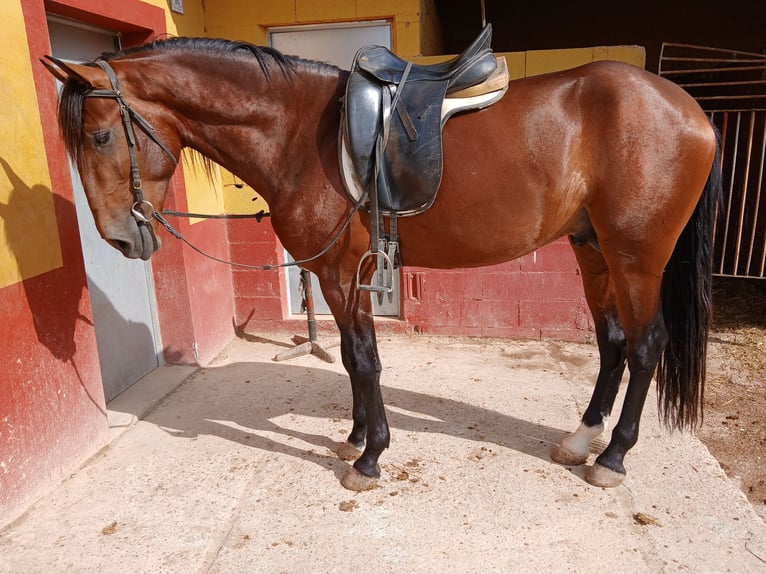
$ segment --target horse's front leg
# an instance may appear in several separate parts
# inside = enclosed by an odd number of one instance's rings
[[[381,365],[379,360],[372,317],[365,314],[362,320],[357,322],[349,328],[340,327],[341,333],[341,351],[343,363],[350,377],[353,399],[353,427],[347,443],[359,449],[363,444],[365,449],[342,480],[343,487],[357,491],[367,490],[375,486],[380,475],[378,460],[383,450],[389,446],[390,433],[385,413],[380,384]],[[366,431],[366,441],[359,441],[360,435]]]
[[[342,361],[350,377],[353,401],[353,426],[346,443],[339,448],[338,455],[343,460],[355,460],[353,466],[342,480],[343,486],[354,491],[369,490],[375,486],[380,475],[378,460],[383,450],[389,446],[390,434],[380,387],[380,374],[382,369],[379,359],[370,300],[366,293],[362,294],[354,286],[348,289],[340,289],[337,284],[325,286],[325,281],[322,286],[328,304],[333,312],[340,331]]]

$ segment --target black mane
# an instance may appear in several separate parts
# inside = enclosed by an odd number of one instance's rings
[[[269,61],[274,62],[282,72],[288,74],[293,71],[297,63],[297,59],[289,57],[270,47],[258,46],[245,42],[214,38],[192,37],[171,37],[161,39],[142,45],[130,48],[117,52],[102,54],[99,59],[108,61],[146,52],[157,51],[169,51],[199,53],[249,58],[254,56],[267,78],[270,77]]]

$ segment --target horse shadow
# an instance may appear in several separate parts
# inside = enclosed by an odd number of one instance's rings
[[[175,437],[188,438],[210,435],[253,448],[294,457],[333,471],[339,479],[350,466],[335,455],[350,430],[351,395],[347,375],[324,369],[264,362],[245,362],[201,369],[163,404],[143,419]],[[395,437],[412,433],[441,434],[483,444],[489,443],[549,462],[551,449],[567,435],[565,431],[457,400],[389,386],[382,386],[389,424]],[[337,425],[337,439],[332,438],[333,429],[326,434],[311,434],[298,429],[302,424],[293,422],[300,417],[329,419]]]
[[[52,192],[48,186],[27,184],[23,179],[4,158],[0,157],[0,164],[11,186],[5,202],[0,202],[0,217],[3,221],[6,243],[14,258],[32,316],[34,327],[39,343],[46,347],[54,357],[63,362],[72,362],[77,350],[75,332],[79,321],[92,326],[91,318],[81,312],[81,301],[86,288],[82,258],[77,251],[66,248],[68,239],[78,239],[72,234],[68,224],[76,220],[74,206],[71,202]],[[58,225],[58,236],[40,236],[41,227]],[[38,253],[47,250],[52,261],[45,265]],[[59,241],[57,246],[41,244],[47,239]],[[54,260],[60,245],[60,263]],[[58,274],[48,272],[58,268]],[[49,216],[55,213],[55,220]]]
[[[101,367],[104,360],[104,348],[98,337],[99,332],[113,331],[120,334],[120,349],[106,349],[112,357],[118,357],[129,363],[136,346],[151,340],[151,333],[145,325],[133,322],[121,316],[108,297],[88,275],[82,251],[76,208],[73,202],[42,184],[29,184],[5,158],[0,157],[0,167],[10,186],[5,200],[0,202],[0,217],[8,253],[18,272],[17,288],[23,289],[37,341],[52,357],[71,368],[81,387],[95,407],[106,417],[101,386],[103,377],[98,378],[99,365],[92,360],[92,342],[97,343]],[[98,306],[100,320],[96,323],[93,319],[93,307]],[[84,332],[90,329],[96,333],[95,342]],[[115,373],[112,378],[118,380],[123,374],[114,368]]]

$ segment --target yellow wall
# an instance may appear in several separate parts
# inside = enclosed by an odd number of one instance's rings
[[[625,62],[641,67],[645,67],[645,49],[640,46],[609,46],[605,47],[597,47],[568,49],[497,53],[498,56],[504,56],[508,65],[509,75],[511,80],[573,68],[591,62],[601,60],[613,60]],[[455,55],[441,55],[437,56],[414,58],[416,62],[423,64],[437,63],[451,58]]]
[[[525,64],[526,76],[529,76],[572,68],[597,60],[615,60],[627,62],[643,68],[645,64],[645,51],[643,47],[637,46],[615,46],[613,47],[600,47],[558,50],[543,50],[526,52]]]
[[[435,5],[435,0],[420,0],[420,50],[419,55],[428,55],[443,54],[443,49],[441,27],[439,18]]]
[[[247,2],[240,0],[219,0],[208,3],[205,21],[208,35],[243,40],[265,46],[268,41],[268,28],[275,26],[383,19],[391,20],[393,29],[393,45],[396,52],[406,57],[419,55],[421,51],[420,17],[422,0],[278,0],[251,0]]]
[[[0,120],[0,288],[63,266],[49,172],[47,167],[40,116],[37,103],[23,15],[19,2],[3,1],[0,5],[0,21],[4,22],[3,41],[3,57],[0,63],[0,100],[3,104]]]

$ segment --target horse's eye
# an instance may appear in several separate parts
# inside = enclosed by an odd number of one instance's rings
[[[100,131],[102,132],[97,132],[93,134],[93,140],[96,145],[102,147],[107,145],[110,141],[110,132],[106,131]]]

